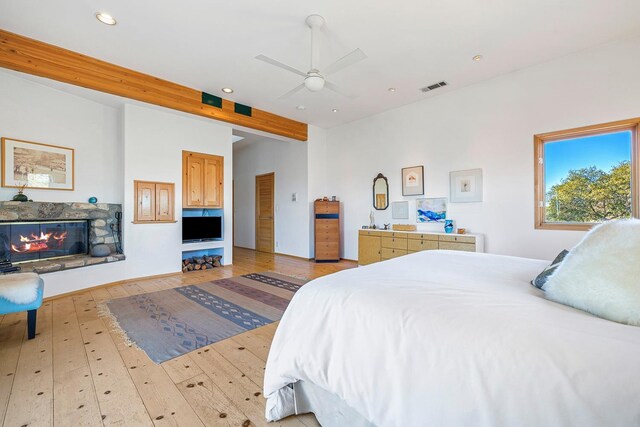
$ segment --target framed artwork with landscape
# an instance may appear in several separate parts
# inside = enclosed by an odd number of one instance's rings
[[[447,198],[421,198],[416,200],[416,206],[417,214],[416,218],[418,223],[436,223],[445,222],[447,214]]]
[[[8,138],[2,138],[2,187],[26,188],[60,190],[74,190],[74,149],[70,148]]]
[[[424,195],[424,175],[423,166],[416,166],[412,167],[402,168],[402,196]]]

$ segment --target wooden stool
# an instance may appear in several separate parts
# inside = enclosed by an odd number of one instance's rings
[[[44,281],[35,273],[15,273],[11,274],[0,275],[0,314],[6,314],[18,312],[27,311],[28,329],[28,339],[34,339],[36,332],[37,309],[42,305]]]

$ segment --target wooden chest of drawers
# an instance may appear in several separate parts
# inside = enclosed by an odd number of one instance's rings
[[[425,250],[451,250],[479,252],[483,252],[483,235],[463,235],[440,233],[416,232],[406,232],[375,230],[359,230],[358,243],[358,265],[364,265],[389,259]]]
[[[338,262],[340,259],[340,206],[339,202],[325,201],[314,201],[315,233],[315,262]]]

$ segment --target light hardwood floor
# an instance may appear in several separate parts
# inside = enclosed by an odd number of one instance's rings
[[[285,256],[262,253],[235,248],[233,265],[202,272],[194,272],[157,279],[146,279],[46,301],[38,312],[38,336],[33,340],[26,340],[26,312],[0,316],[0,424],[7,426],[145,426],[149,425],[168,426],[318,426],[313,415],[291,417],[278,423],[266,423],[264,416],[265,401],[261,393],[266,358],[277,323],[247,332],[197,350],[159,365],[154,364],[142,351],[127,345],[121,336],[110,331],[107,322],[99,316],[96,305],[104,300],[160,290],[255,272],[272,271],[310,279],[355,266],[353,262],[345,261],[335,264],[320,264]]]

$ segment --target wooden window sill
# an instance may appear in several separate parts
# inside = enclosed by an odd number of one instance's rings
[[[537,229],[548,230],[581,231],[587,231],[600,224],[601,223],[543,223],[541,224],[537,224],[535,228]]]
[[[176,223],[179,221],[175,220],[168,220],[164,221],[132,221],[133,224],[149,224],[168,223]]]

